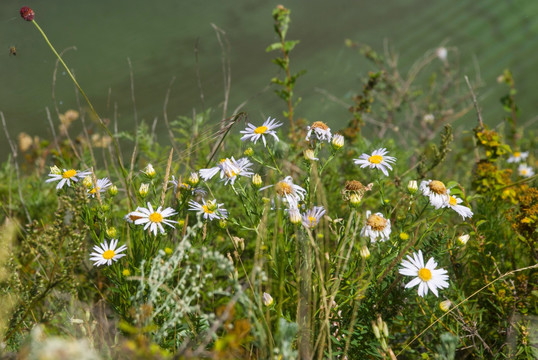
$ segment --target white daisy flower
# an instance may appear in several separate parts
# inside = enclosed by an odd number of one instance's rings
[[[521,176],[526,177],[530,177],[534,175],[535,174],[533,168],[524,164],[520,164],[518,167],[518,174]]]
[[[364,237],[369,237],[372,242],[375,242],[379,237],[381,241],[388,240],[391,232],[391,224],[390,219],[385,219],[382,213],[377,213],[373,214],[368,210],[366,213],[366,224],[362,229],[360,235]]]
[[[215,200],[210,200],[206,202],[203,198],[202,200],[202,204],[198,203],[193,200],[189,200],[189,210],[196,211],[204,214],[203,215],[204,219],[215,220],[227,219],[228,214],[226,209],[222,208],[223,203],[218,204]]]
[[[282,125],[282,123],[276,121],[276,119],[271,119],[269,116],[268,119],[264,122],[262,126],[257,127],[248,122],[247,128],[239,133],[246,134],[241,137],[241,141],[250,140],[255,143],[256,143],[261,137],[265,147],[267,147],[265,135],[267,134],[273,136],[278,143],[279,139],[276,134],[274,130]]]
[[[169,207],[163,210],[161,205],[155,211],[152,206],[148,201],[147,208],[139,207],[134,211],[126,215],[125,219],[128,221],[132,221],[136,225],[140,225],[145,224],[144,229],[145,230],[149,228],[149,231],[153,232],[156,237],[157,233],[157,229],[159,229],[161,234],[165,234],[163,223],[173,228],[175,223],[178,221],[164,219],[171,216],[176,215],[176,211]]]
[[[448,200],[449,192],[443,182],[436,180],[426,180],[421,182],[420,186],[420,190],[423,195],[428,197],[431,205],[438,209],[443,207]]]
[[[358,159],[354,159],[354,163],[357,165],[361,165],[361,168],[367,167],[372,168],[376,168],[382,171],[385,176],[388,176],[388,172],[387,169],[392,170],[390,163],[394,163],[396,161],[396,157],[384,156],[388,153],[385,148],[381,148],[373,151],[372,156],[364,153]]]
[[[330,128],[324,123],[320,121],[315,121],[312,125],[307,127],[307,132],[306,141],[309,141],[313,131],[317,138],[317,139],[321,141],[326,140],[324,141],[330,142],[332,137]]]
[[[93,197],[95,197],[96,192],[102,193],[106,191],[112,184],[110,180],[107,177],[100,179],[97,180],[97,185],[87,190],[88,194],[88,196]]]
[[[418,253],[414,253],[413,256],[407,255],[407,260],[403,260],[401,265],[404,266],[399,269],[399,273],[406,276],[414,276],[415,278],[406,284],[405,288],[410,288],[419,285],[418,291],[418,295],[422,297],[428,294],[428,289],[432,291],[436,297],[438,297],[438,293],[437,289],[447,288],[449,286],[447,271],[443,269],[436,269],[437,264],[433,258],[429,259],[425,266],[422,253],[419,249]]]
[[[205,169],[201,169],[199,172],[201,177],[206,181],[210,179],[220,172],[220,178],[224,180],[226,185],[229,182],[234,183],[238,175],[249,177],[254,174],[250,171],[250,167],[253,164],[246,158],[242,158],[236,161],[232,156],[230,160],[230,158],[221,159],[216,167]]]
[[[118,239],[111,239],[109,244],[106,240],[98,246],[96,244],[93,248],[94,252],[90,254],[90,260],[94,262],[94,266],[108,265],[109,267],[114,262],[123,257],[127,254],[119,254],[128,248],[124,245],[123,245],[116,249],[118,243]]]
[[[462,201],[463,200],[454,196],[448,195],[448,197],[443,206],[444,207],[448,207],[452,209],[458,213],[462,218],[464,221],[468,216],[468,218],[472,218],[473,213],[470,208],[462,205],[459,205]]]
[[[319,222],[326,211],[323,206],[314,206],[313,208],[309,210],[304,214],[303,213],[302,223],[305,227],[313,229]]]
[[[281,197],[285,198],[289,205],[299,202],[298,201],[305,199],[306,190],[299,186],[293,183],[293,180],[291,176],[288,176],[274,185],[271,185],[263,187],[259,190],[261,191],[270,187],[275,186],[275,192]]]
[[[56,187],[57,190],[62,188],[66,184],[70,187],[72,182],[77,182],[82,179],[91,174],[91,171],[85,170],[87,171],[81,171],[73,169],[65,170],[61,171],[56,167],[51,168],[51,173],[48,174],[49,178],[45,181],[46,183],[55,181],[59,181]]]
[[[529,152],[515,152],[508,158],[507,162],[510,163],[518,163],[527,158],[529,154]]]

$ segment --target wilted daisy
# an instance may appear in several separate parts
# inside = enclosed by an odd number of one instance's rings
[[[108,265],[111,266],[113,261],[116,261],[122,257],[126,256],[126,254],[119,254],[128,248],[124,245],[123,245],[116,249],[118,243],[118,239],[111,239],[109,244],[106,240],[98,246],[96,244],[93,248],[94,252],[90,254],[90,260],[94,262],[94,266]]]
[[[112,184],[110,180],[107,177],[100,179],[97,180],[97,185],[92,188],[88,190],[88,196],[94,197],[97,191],[100,193],[102,193],[108,189]]]
[[[362,229],[360,235],[365,237],[369,237],[372,242],[375,242],[379,237],[381,241],[388,240],[391,232],[391,226],[390,219],[385,219],[381,213],[372,214],[369,210],[366,213],[366,224]]]
[[[436,180],[426,180],[421,182],[420,186],[420,190],[424,196],[428,197],[431,205],[438,209],[444,206],[445,202],[448,201],[449,192],[448,192],[446,187],[443,182]]]
[[[530,177],[534,175],[534,171],[532,167],[528,166],[525,164],[520,164],[518,167],[518,174],[521,176],[526,177]]]
[[[315,121],[312,125],[307,127],[307,132],[306,141],[309,141],[313,131],[317,138],[317,139],[321,141],[326,140],[324,141],[330,142],[332,137],[330,128],[324,123],[320,121]]]
[[[299,186],[293,183],[293,180],[291,176],[288,176],[274,185],[270,185],[262,188],[259,190],[261,191],[270,187],[274,186],[276,194],[284,198],[290,203],[295,203],[303,199],[306,193],[306,190]]]
[[[388,176],[387,168],[392,171],[392,168],[390,164],[396,161],[396,157],[386,156],[387,152],[385,148],[381,148],[373,151],[372,156],[364,153],[358,159],[354,159],[354,163],[357,165],[361,165],[361,168],[367,167],[371,168],[375,168],[381,170],[385,176]]]
[[[50,182],[59,181],[56,187],[57,190],[62,188],[66,184],[70,187],[72,182],[77,182],[87,176],[91,174],[91,171],[81,171],[73,169],[66,170],[66,169],[61,170],[56,166],[51,167],[51,173],[48,174],[49,179],[44,182]]]
[[[202,199],[202,204],[199,203],[193,200],[189,200],[189,210],[198,212],[203,213],[203,218],[207,220],[207,219],[212,220],[219,220],[227,218],[228,213],[226,209],[223,208],[223,203],[218,204],[215,200],[210,200],[206,202],[205,199]]]
[[[302,223],[305,227],[310,228],[314,228],[319,222],[326,211],[323,206],[314,206],[313,208],[309,210],[304,214],[303,213]]]
[[[145,223],[144,230],[148,229],[153,232],[156,237],[157,233],[157,229],[159,229],[161,234],[166,233],[162,224],[165,224],[173,228],[175,223],[177,223],[177,221],[165,219],[168,217],[175,215],[176,211],[169,207],[163,210],[161,205],[155,211],[152,206],[148,201],[147,208],[139,207],[134,211],[126,215],[126,219],[133,221],[135,225],[141,225]]]
[[[250,171],[249,171],[252,164],[247,158],[242,158],[236,161],[233,157],[220,160],[216,167],[205,169],[201,169],[199,172],[201,177],[206,181],[210,179],[220,172],[220,178],[225,180],[225,185],[229,182],[234,183],[238,175],[249,177],[254,174]]]
[[[425,266],[422,253],[419,249],[418,253],[414,253],[413,256],[407,255],[407,260],[403,260],[401,265],[404,266],[399,269],[399,273],[406,276],[414,276],[415,278],[406,284],[405,288],[410,288],[419,285],[418,291],[418,295],[422,297],[428,293],[428,289],[432,291],[438,297],[438,288],[445,288],[449,287],[447,271],[443,269],[436,269],[437,264],[433,258],[429,259]]]
[[[473,213],[470,208],[467,207],[462,205],[459,205],[462,201],[463,200],[454,196],[448,195],[447,199],[444,204],[443,207],[448,207],[452,209],[458,213],[462,218],[464,221],[466,217],[467,218],[471,218],[473,214]]]
[[[527,158],[529,154],[529,152],[515,152],[508,158],[507,162],[512,163],[518,163]]]
[[[241,137],[242,141],[246,140],[250,140],[255,143],[256,143],[261,137],[265,147],[266,145],[266,140],[265,135],[267,134],[273,136],[278,143],[279,139],[276,134],[274,130],[282,125],[282,123],[276,121],[276,119],[271,119],[270,117],[264,122],[262,126],[257,127],[248,122],[247,128],[239,133],[246,134]]]

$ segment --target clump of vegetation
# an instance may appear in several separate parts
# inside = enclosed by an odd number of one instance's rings
[[[22,358],[217,359],[366,359],[420,358],[425,359],[510,358],[533,359],[536,355],[536,297],[538,190],[533,165],[534,134],[519,135],[515,117],[498,119],[508,123],[509,146],[501,129],[484,124],[470,81],[467,98],[459,96],[460,75],[448,56],[450,49],[438,48],[419,60],[406,77],[400,75],[395,55],[379,55],[370,47],[348,41],[375,65],[350,107],[352,120],[342,130],[318,120],[308,125],[295,121],[297,101],[293,90],[300,73],[290,73],[290,52],[299,42],[287,40],[291,11],[280,5],[272,12],[279,41],[268,48],[282,53],[275,61],[285,76],[273,79],[281,99],[285,100],[284,118],[252,119],[242,112],[225,119],[215,118],[211,109],[167,122],[171,147],[164,146],[143,122],[131,133],[112,133],[87,99],[93,116],[104,128],[90,137],[85,127],[79,141],[71,141],[69,126],[83,110],[60,113],[59,136],[50,141],[20,135],[24,159],[12,157],[0,169],[2,209],[0,298],[6,305],[1,316],[2,353],[18,353]],[[451,124],[474,106],[478,119],[472,139],[452,130]],[[515,116],[515,84],[509,71],[502,74],[511,91],[502,103]],[[33,10],[22,8],[23,19],[35,22]],[[431,68],[426,85],[416,79]],[[133,149],[127,160],[120,149]]]

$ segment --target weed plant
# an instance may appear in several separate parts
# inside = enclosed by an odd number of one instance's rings
[[[272,80],[284,102],[283,119],[278,113],[266,119],[251,118],[243,111],[218,117],[211,109],[166,122],[170,147],[143,120],[133,132],[111,130],[89,103],[90,114],[103,128],[90,136],[84,124],[82,134],[73,138],[70,125],[87,110],[58,112],[60,127],[52,126],[54,138],[46,140],[20,134],[17,148],[1,115],[13,155],[0,168],[1,227],[0,242],[1,352],[31,359],[113,358],[124,359],[326,359],[534,359],[537,355],[537,252],[538,192],[534,173],[536,134],[519,121],[516,86],[508,70],[498,79],[509,86],[498,125],[492,128],[483,121],[472,83],[458,71],[455,49],[441,47],[423,56],[404,77],[391,50],[381,56],[368,46],[348,41],[349,47],[358,49],[374,66],[350,107],[350,122],[340,127],[298,118],[300,104],[292,90],[302,70],[294,75],[290,68],[290,52],[299,42],[287,40],[291,11],[279,5],[273,13],[278,41],[266,50],[282,52],[275,62],[284,74]],[[472,129],[453,130],[452,123],[474,108],[477,120]],[[20,14],[45,34],[35,22],[33,10],[24,7]]]

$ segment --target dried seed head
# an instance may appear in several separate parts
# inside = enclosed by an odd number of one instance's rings
[[[26,6],[22,6],[20,10],[20,14],[23,19],[27,21],[33,21],[35,16],[35,15],[34,11],[30,8]]]

